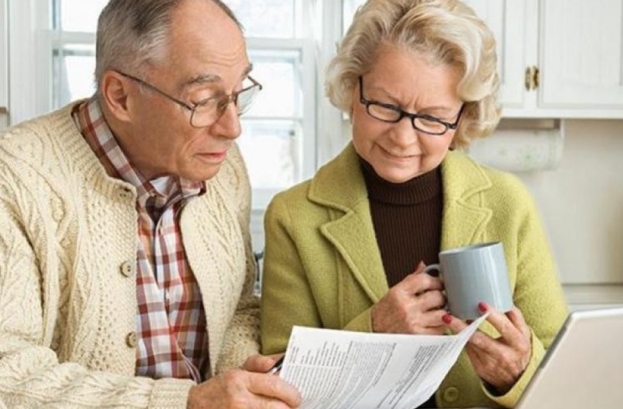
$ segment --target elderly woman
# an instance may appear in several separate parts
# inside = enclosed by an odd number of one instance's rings
[[[328,71],[327,92],[332,103],[351,117],[352,142],[310,180],[276,196],[268,208],[265,221],[266,242],[262,301],[262,340],[264,353],[284,352],[293,325],[361,331],[420,334],[441,334],[462,329],[467,324],[445,312],[442,280],[421,272],[425,264],[437,263],[440,250],[485,242],[503,242],[515,307],[505,314],[481,303],[481,311],[490,313],[480,332],[476,333],[437,391],[425,407],[514,406],[568,313],[545,233],[532,198],[516,177],[481,165],[460,151],[474,139],[490,135],[499,121],[495,43],[490,31],[468,6],[457,0],[369,0],[358,11]]]

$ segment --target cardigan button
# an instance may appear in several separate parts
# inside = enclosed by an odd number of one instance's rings
[[[460,396],[460,392],[458,388],[454,387],[449,387],[443,391],[443,399],[448,402],[452,403],[456,402],[459,398]]]
[[[127,334],[126,339],[126,345],[131,348],[136,348],[136,347],[138,343],[138,337],[136,332],[131,332]]]
[[[136,272],[136,267],[134,262],[130,261],[125,261],[127,262],[122,263],[120,267],[120,271],[122,275],[129,278],[134,276]]]
[[[131,198],[132,196],[132,192],[129,188],[125,187],[124,187],[120,189],[119,188],[118,194],[119,198],[123,200],[126,200]]]

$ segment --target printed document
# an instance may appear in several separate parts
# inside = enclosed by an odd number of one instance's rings
[[[301,327],[295,326],[291,334],[280,376],[299,389],[303,397],[302,409],[413,409],[428,400],[435,392],[448,372],[456,361],[461,351],[471,336],[486,317],[485,314],[456,335],[415,335],[368,333]]]

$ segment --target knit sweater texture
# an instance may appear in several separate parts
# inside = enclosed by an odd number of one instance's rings
[[[27,408],[185,408],[191,381],[175,379],[153,379],[135,376],[137,301],[136,297],[137,229],[136,192],[132,185],[109,176],[82,137],[72,119],[70,105],[55,112],[9,129],[0,139],[0,406]],[[238,149],[234,146],[216,176],[206,182],[207,193],[188,203],[181,213],[180,221],[185,251],[200,288],[206,313],[209,338],[209,355],[213,374],[242,364],[248,356],[258,351],[258,300],[253,294],[255,270],[248,227],[250,212],[250,188],[247,173]]]
[[[443,200],[440,169],[437,168],[403,183],[391,183],[381,178],[368,163],[361,160],[362,164],[361,168],[365,181],[374,229],[389,287],[394,286],[416,270],[417,265],[422,261],[427,265],[439,262],[438,254],[440,250],[441,224]]]

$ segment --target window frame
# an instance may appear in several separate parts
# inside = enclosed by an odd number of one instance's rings
[[[302,133],[301,181],[312,176],[316,169],[316,136],[315,121],[316,81],[313,62],[313,43],[309,38],[295,39],[282,39],[249,37],[246,39],[248,51],[270,51],[274,50],[299,51],[301,56],[300,73],[302,81],[302,110],[300,114],[289,117],[279,117],[259,116],[249,117],[249,119],[258,120],[284,119],[300,122]],[[274,195],[284,189],[278,188],[254,188],[252,196],[252,208],[264,210]],[[295,183],[300,182],[298,179]]]
[[[50,90],[51,80],[51,57],[46,54],[51,48],[52,41],[51,37],[52,33],[48,28],[50,19],[50,6],[47,1],[33,0],[7,0],[8,52],[8,76],[9,124],[15,124],[45,113],[51,110]]]

